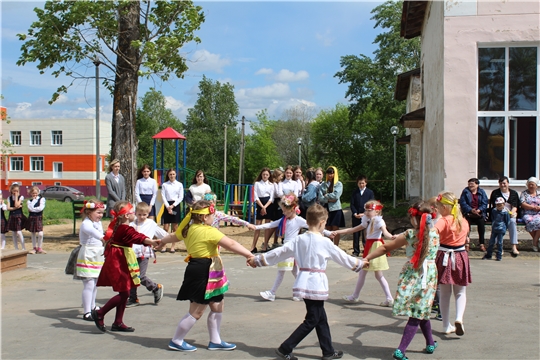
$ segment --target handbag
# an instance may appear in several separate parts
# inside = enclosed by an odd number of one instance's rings
[[[81,248],[81,247],[80,243],[76,248],[73,249],[69,256],[68,261],[66,265],[65,272],[66,275],[74,275],[76,267],[78,255]]]

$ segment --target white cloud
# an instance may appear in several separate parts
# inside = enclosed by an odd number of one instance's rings
[[[34,119],[41,118],[48,118],[52,119],[65,118],[81,118],[94,119],[96,114],[95,106],[88,106],[85,99],[80,98],[71,100],[66,96],[62,94],[63,98],[60,103],[56,102],[52,105],[48,104],[47,100],[42,98],[33,102],[7,103],[8,115],[13,119],[19,119],[30,118]],[[111,121],[112,115],[112,102],[104,102],[100,107],[100,120]]]
[[[268,68],[262,68],[256,72],[255,75],[261,75],[261,74],[265,75],[269,75],[273,73],[273,70]]]
[[[326,30],[326,32],[322,34],[320,33],[316,33],[315,36],[317,40],[323,44],[323,46],[328,47],[332,45],[335,39],[335,37],[331,36],[331,34],[330,30]]]
[[[292,82],[301,81],[305,80],[309,78],[309,75],[307,71],[301,70],[295,73],[291,71],[286,69],[283,69],[274,77],[276,81],[283,82]]]
[[[274,83],[274,84],[262,87],[243,89],[239,89],[236,94],[237,99],[256,98],[262,98],[269,99],[282,98],[290,96],[291,91],[288,84],[280,83]]]
[[[176,99],[171,96],[165,96],[166,103],[165,107],[173,111],[176,111],[184,107],[184,103],[181,101]]]
[[[231,60],[224,58],[222,58],[220,54],[213,54],[206,50],[196,50],[190,58],[188,64],[189,70],[197,72],[201,72],[212,71],[218,73],[222,73],[225,66],[231,65]]]

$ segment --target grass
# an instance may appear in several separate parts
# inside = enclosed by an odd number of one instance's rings
[[[73,219],[73,210],[71,202],[66,202],[54,200],[47,200],[45,208],[43,212],[43,225],[52,225],[66,223],[65,220],[69,220]],[[23,207],[23,211],[26,216],[28,216],[28,209],[26,205],[26,199]]]

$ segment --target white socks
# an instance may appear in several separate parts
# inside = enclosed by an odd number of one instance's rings
[[[83,286],[82,299],[84,315],[89,312],[95,307],[95,299],[97,292],[97,279],[88,279],[83,281]]]
[[[277,276],[275,280],[275,282],[271,290],[269,291],[274,295],[281,284],[284,278],[285,271],[278,271]]]
[[[18,237],[20,244],[21,242],[22,250],[26,250],[25,247],[24,238],[22,232],[23,231],[12,231],[12,236],[14,244],[15,249],[18,250],[18,244],[17,239]]]
[[[463,322],[463,317],[466,306],[466,286],[453,285],[453,289],[456,302],[456,321]]]
[[[183,343],[184,339],[187,334],[195,324],[198,321],[188,312],[179,322],[173,338],[172,340],[175,344],[180,345]]]
[[[388,283],[383,274],[382,271],[375,271],[375,276],[376,278],[379,282],[385,294],[387,302],[388,301],[393,301],[393,297],[390,291]]]
[[[36,233],[33,233],[32,231],[31,235],[32,245],[33,249],[36,249],[37,248],[36,239]]]
[[[359,273],[357,282],[352,298],[356,299],[359,298],[360,293],[364,285],[367,274],[367,271],[365,270],[361,270]]]
[[[222,317],[222,313],[218,313],[214,312],[211,311],[208,316],[207,320],[207,324],[210,340],[210,342],[217,344],[221,344],[220,332],[220,328]]]
[[[453,285],[449,284],[440,284],[440,296],[439,301],[440,305],[440,309],[443,321],[443,328],[445,331],[449,329],[451,325],[449,318],[450,318],[450,299],[453,290],[456,303],[456,321],[463,322],[463,317],[466,306],[466,286]]]
[[[42,249],[43,239],[43,231],[41,231],[37,233],[37,247],[38,249]]]

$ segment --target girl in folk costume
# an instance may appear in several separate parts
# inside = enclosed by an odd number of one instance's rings
[[[439,233],[440,243],[436,259],[436,263],[438,272],[438,281],[440,288],[440,308],[442,316],[443,326],[443,330],[446,335],[454,332],[459,336],[464,335],[463,317],[466,306],[466,288],[468,284],[472,282],[468,254],[470,239],[468,238],[469,226],[462,216],[458,202],[458,198],[451,192],[443,192],[437,198],[437,205],[441,218],[436,222],[435,226]],[[456,314],[455,327],[451,325],[449,320],[450,314],[450,299],[453,291],[456,304]]]
[[[230,223],[234,225],[241,226],[246,226],[254,228],[254,226],[248,222],[235,216],[229,215],[217,210],[215,210],[214,214],[214,218],[213,222],[211,226],[217,229],[221,228],[220,227],[220,222]],[[208,202],[215,206],[217,200],[217,196],[213,193],[208,193],[204,195],[203,199]]]
[[[237,346],[221,340],[220,329],[224,304],[224,294],[228,289],[229,285],[219,252],[219,246],[250,259],[253,255],[241,245],[232,239],[227,237],[217,229],[211,226],[214,221],[215,208],[209,201],[201,200],[194,204],[192,209],[183,220],[175,234],[170,234],[161,241],[163,246],[168,243],[174,243],[184,239],[188,255],[185,261],[189,263],[185,271],[183,282],[176,300],[190,300],[189,311],[180,321],[173,337],[168,346],[172,350],[192,352],[198,349],[187,343],[185,337],[198,320],[203,316],[205,310],[209,306],[211,311],[208,316],[207,323],[210,340],[208,350],[234,350]]]
[[[254,197],[257,209],[256,216],[256,224],[258,225],[262,223],[271,221],[272,216],[271,211],[271,205],[273,200],[274,188],[270,178],[270,169],[266,167],[261,170],[261,171],[255,181],[254,188]],[[258,229],[254,234],[251,253],[256,253],[257,249],[256,247],[260,233]],[[261,251],[266,251],[266,248]]]
[[[37,186],[33,186],[28,194],[32,197],[27,201],[27,207],[29,211],[29,216],[26,225],[27,230],[31,232],[31,236],[33,248],[33,253],[46,254],[46,250],[45,252],[42,248],[43,238],[43,233],[42,214],[46,204],[46,199],[39,196],[40,191]]]
[[[7,205],[4,203],[3,198],[2,191],[0,191],[0,208],[1,228],[0,234],[1,238],[1,249],[5,249],[6,241],[6,237],[5,235],[8,231],[8,223],[5,215],[5,211],[7,211]]]
[[[13,183],[10,188],[10,196],[8,199],[7,209],[10,213],[8,223],[8,230],[12,231],[12,236],[14,244],[14,248],[18,251],[18,240],[21,244],[22,250],[26,250],[25,248],[24,239],[22,231],[24,224],[22,223],[23,213],[22,208],[23,204],[24,196],[20,195],[20,189],[18,183]],[[29,252],[33,253],[34,249]]]
[[[101,270],[104,261],[103,252],[104,249],[102,241],[104,234],[101,220],[105,211],[105,207],[103,203],[94,198],[84,201],[81,211],[81,216],[83,220],[79,230],[80,248],[77,258],[76,269],[73,276],[74,280],[81,280],[83,283],[82,300],[83,310],[83,319],[87,321],[93,321],[91,313],[92,309],[96,307],[95,303],[97,291],[97,279]]]
[[[419,201],[409,208],[410,221],[414,228],[407,231],[397,236],[392,237],[396,240],[389,243],[384,243],[367,255],[364,260],[370,262],[379,257],[383,257],[388,252],[406,246],[407,261],[400,272],[396,296],[393,306],[393,316],[408,316],[409,320],[404,330],[400,345],[393,353],[393,358],[399,360],[408,359],[405,354],[408,347],[420,326],[426,341],[426,346],[425,350],[428,354],[432,354],[437,346],[437,342],[433,341],[430,319],[431,310],[437,286],[437,269],[435,263],[439,239],[436,229],[432,228],[433,222],[431,217],[436,216],[427,202]]]
[[[382,235],[388,238],[393,236],[387,231],[385,223],[382,217],[382,212],[383,206],[379,201],[373,200],[367,202],[364,207],[365,211],[365,216],[363,216],[361,224],[353,228],[337,231],[334,233],[342,234],[346,234],[367,229],[366,242],[363,255],[364,259],[370,253],[385,243],[383,242]],[[379,282],[385,294],[386,300],[379,305],[385,307],[389,307],[393,306],[393,297],[390,291],[389,286],[384,276],[382,271],[390,269],[385,255],[372,261],[369,268],[360,271],[357,283],[353,294],[342,297],[349,302],[359,302],[359,296],[364,284],[368,272],[372,271]]]
[[[125,201],[118,201],[111,213],[113,219],[108,228],[104,239],[106,240],[104,256],[105,260],[97,282],[97,286],[111,286],[118,294],[113,297],[100,309],[93,308],[92,313],[92,317],[97,327],[100,331],[105,332],[104,318],[107,313],[114,308],[116,308],[116,313],[115,320],[111,327],[111,331],[133,332],[135,329],[124,324],[123,317],[131,287],[140,285],[139,269],[136,255],[132,248],[133,244],[159,245],[159,240],[151,240],[145,235],[138,232],[132,227],[128,225],[135,220],[135,213],[132,205]]]
[[[256,229],[264,229],[277,228],[278,236],[282,237],[284,244],[292,240],[298,235],[301,228],[308,228],[306,220],[298,216],[300,211],[298,207],[298,200],[296,196],[291,194],[282,197],[280,205],[284,215],[280,220],[273,221],[273,222],[256,226]],[[280,261],[277,265],[278,269],[278,273],[273,286],[271,290],[260,292],[261,297],[270,301],[275,301],[275,294],[282,282],[286,271],[292,271],[292,275],[296,278],[298,272],[298,268],[295,264],[293,256]],[[293,296],[293,301],[302,301],[299,297]],[[323,235],[330,236],[331,232],[325,231]]]
[[[332,345],[331,336],[323,301],[328,300],[329,292],[328,280],[325,272],[328,260],[331,259],[342,266],[357,272],[361,270],[363,264],[362,260],[348,255],[321,234],[325,226],[328,215],[326,209],[316,203],[308,209],[306,215],[309,231],[285,243],[283,247],[257,256],[249,261],[250,265],[256,267],[272,265],[293,256],[299,267],[299,273],[296,278],[293,290],[295,296],[304,300],[307,313],[304,321],[275,352],[279,357],[287,359],[297,359],[291,352],[315,327],[324,359],[335,359],[343,357],[343,352],[335,350]]]

